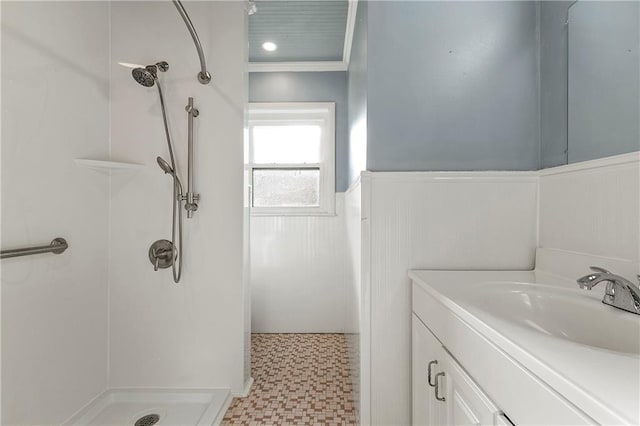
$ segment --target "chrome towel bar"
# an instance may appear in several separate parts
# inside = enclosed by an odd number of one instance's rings
[[[39,254],[48,253],[60,254],[64,252],[68,247],[67,241],[63,238],[54,238],[49,245],[23,248],[17,249],[9,249],[0,251],[0,259],[16,257]]]

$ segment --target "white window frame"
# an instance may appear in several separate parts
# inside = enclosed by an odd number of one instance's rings
[[[249,158],[249,172],[251,185],[250,198],[251,214],[257,216],[271,216],[302,215],[306,216],[321,215],[335,215],[335,104],[331,102],[292,102],[288,103],[249,103],[248,112]],[[254,164],[253,159],[253,126],[263,124],[279,124],[305,124],[310,123],[319,124],[322,128],[320,150],[320,162],[311,164],[307,163],[301,164]],[[313,207],[253,207],[253,175],[254,169],[270,169],[268,168],[279,169],[319,169],[319,206]]]

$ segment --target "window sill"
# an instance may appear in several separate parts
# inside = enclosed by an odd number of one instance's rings
[[[286,217],[284,216],[293,217],[334,217],[338,215],[333,211],[284,211],[280,210],[274,211],[255,211],[252,210],[249,214],[253,217]]]

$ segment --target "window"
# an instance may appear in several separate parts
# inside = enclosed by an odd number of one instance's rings
[[[334,123],[335,109],[333,103],[249,103],[249,162],[252,185],[251,205],[253,214],[259,215],[334,214],[335,195],[334,158]]]

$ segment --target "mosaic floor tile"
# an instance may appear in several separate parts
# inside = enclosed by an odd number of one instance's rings
[[[356,425],[352,386],[350,380],[349,363],[345,338],[343,334],[252,334],[251,370],[254,381],[250,394],[245,398],[235,398],[227,412],[222,425]]]

